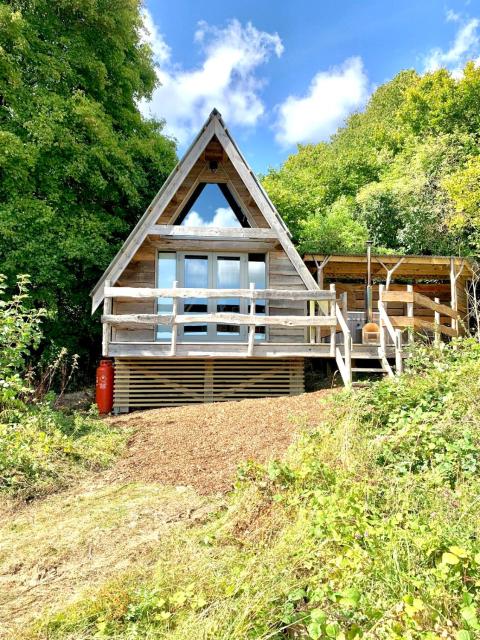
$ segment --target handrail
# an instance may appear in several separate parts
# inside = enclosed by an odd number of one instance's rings
[[[386,328],[392,339],[395,350],[396,372],[398,376],[401,372],[403,359],[402,350],[402,341],[401,332],[396,332],[394,328],[385,306],[385,298],[388,294],[388,292],[384,292],[384,286],[379,284],[379,299],[378,303],[380,326],[380,346],[379,353],[383,368],[391,378],[394,374],[386,356],[386,341],[384,331]]]
[[[335,347],[335,356],[339,370],[346,388],[350,388],[352,383],[352,368],[351,363],[352,341],[351,333],[347,323],[342,312],[342,310],[337,302],[335,302],[335,315],[344,337],[344,354],[343,358],[339,347]]]
[[[420,293],[411,291],[387,291],[382,294],[382,302],[401,302],[413,304],[413,303],[420,307],[427,308],[439,313],[455,319],[459,319],[460,315],[456,310],[448,306],[430,298]]]
[[[396,335],[395,330],[389,316],[386,311],[384,306],[379,304],[379,313],[380,317],[388,331],[395,345]]]
[[[195,323],[215,323],[254,326],[318,327],[327,327],[336,326],[337,322],[336,317],[330,316],[263,316],[250,314],[218,312],[218,313],[183,314],[123,314],[117,315],[107,314],[101,315],[101,322],[116,325],[128,324],[133,325],[154,325],[171,326]]]
[[[270,300],[331,301],[335,301],[335,294],[325,290],[293,290],[271,289],[217,289],[183,288],[109,287],[105,287],[103,295],[107,298],[121,298],[144,299],[169,298],[235,298],[260,300],[265,299]]]

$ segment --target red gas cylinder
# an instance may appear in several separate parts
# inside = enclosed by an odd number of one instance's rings
[[[114,369],[111,360],[101,360],[96,372],[96,403],[100,414],[106,414],[110,413],[113,407]]]

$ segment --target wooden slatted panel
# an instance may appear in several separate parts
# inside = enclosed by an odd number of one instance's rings
[[[185,404],[221,401],[270,396],[292,395],[304,392],[304,358],[277,359],[251,358],[243,360],[235,359],[205,359],[195,358],[168,360],[161,359],[117,358],[115,364],[114,408],[140,408],[177,406]]]
[[[305,285],[287,256],[284,251],[280,249],[281,250],[269,252],[268,267],[268,286],[272,288],[281,288],[285,290],[306,290]],[[270,327],[268,332],[269,340],[273,342],[288,343],[295,342],[302,343],[306,341],[306,330],[301,328]],[[303,301],[277,301],[273,300],[269,302],[269,315],[307,315],[307,303]]]

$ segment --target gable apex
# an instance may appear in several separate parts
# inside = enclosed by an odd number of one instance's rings
[[[190,146],[155,196],[151,203],[101,277],[91,292],[93,313],[103,300],[104,283],[108,279],[113,286],[140,246],[149,234],[149,230],[169,203],[180,187],[213,138],[217,139],[268,225],[275,232],[282,247],[307,288],[317,289],[318,285],[292,243],[290,232],[230,134],[218,110],[214,108]]]

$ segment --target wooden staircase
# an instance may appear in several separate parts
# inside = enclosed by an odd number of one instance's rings
[[[337,320],[344,337],[343,349],[335,346],[335,354],[340,373],[346,387],[351,387],[353,383],[353,375],[361,373],[370,374],[380,374],[394,377],[403,373],[403,363],[406,356],[403,343],[405,329],[409,330],[408,338],[410,342],[414,339],[414,331],[426,331],[433,337],[433,341],[438,344],[443,336],[454,337],[459,336],[459,312],[454,308],[440,303],[438,299],[432,300],[426,296],[413,292],[413,287],[409,285],[405,292],[400,291],[390,292],[383,285],[379,285],[379,345],[370,345],[353,344],[350,331],[345,318],[346,308],[345,299],[341,307],[337,302],[336,309]],[[407,309],[407,316],[389,316],[386,304],[391,301],[406,303]],[[434,312],[434,321],[431,322],[415,317],[414,310],[415,303],[419,307],[428,309]],[[352,361],[357,359],[375,361],[380,366],[352,366]],[[451,327],[441,323],[441,315],[451,319]]]

